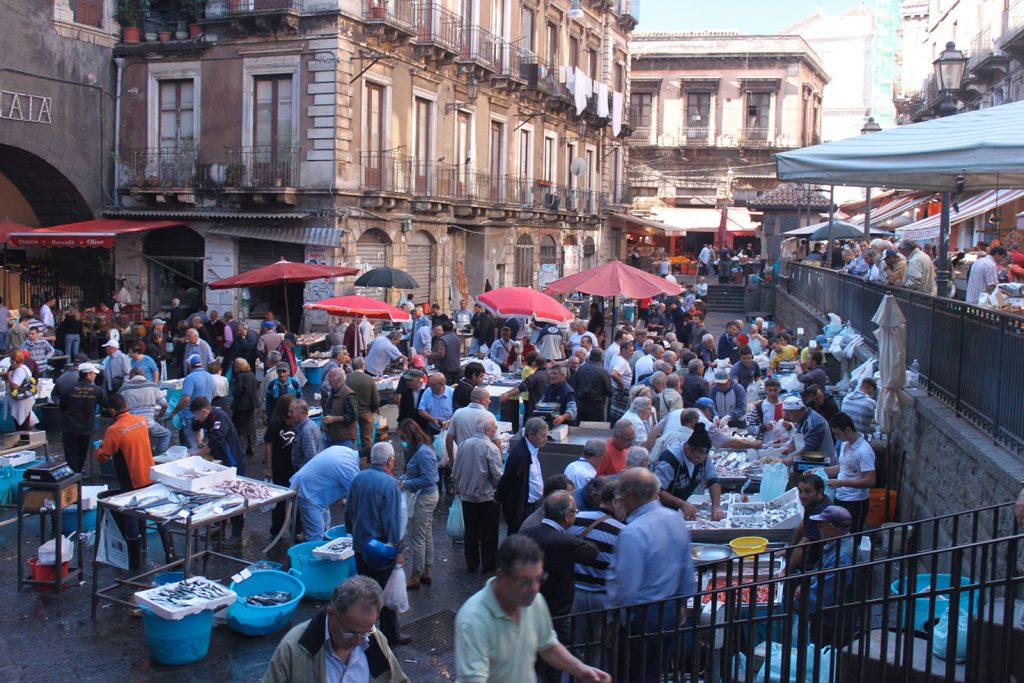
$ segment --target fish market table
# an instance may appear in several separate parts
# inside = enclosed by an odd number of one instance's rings
[[[97,529],[102,531],[105,514],[117,514],[137,518],[142,522],[144,539],[147,523],[184,535],[185,545],[182,558],[136,575],[114,579],[113,583],[100,587],[99,580],[100,561],[97,557],[104,541],[101,535],[97,539],[93,562],[91,615],[95,618],[98,601],[105,600],[132,607],[130,595],[127,599],[115,596],[117,590],[127,588],[133,591],[150,587],[148,579],[158,573],[180,568],[185,578],[192,577],[195,563],[201,560],[203,575],[211,557],[247,565],[250,561],[228,555],[210,547],[210,533],[201,539],[201,532],[248,512],[282,503],[286,504],[285,520],[279,533],[262,551],[263,556],[280,541],[294,526],[296,492],[291,489],[239,476],[191,491],[179,489],[160,483],[98,500]]]

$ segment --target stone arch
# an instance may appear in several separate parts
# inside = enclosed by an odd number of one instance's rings
[[[45,159],[24,149],[10,145],[0,144],[0,171],[18,191],[31,208],[42,227],[88,220],[94,218],[93,213],[82,191],[63,173]]]

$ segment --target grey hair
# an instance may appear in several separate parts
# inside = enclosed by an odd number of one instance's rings
[[[587,351],[581,346],[577,346],[573,351],[573,355],[577,357],[582,361],[585,361],[587,357]]]
[[[328,381],[334,378],[340,378],[341,383],[345,381],[347,376],[344,370],[340,367],[335,367],[330,370],[327,377]]]
[[[913,250],[918,246],[914,240],[908,238],[904,238],[899,241],[898,249]]]
[[[347,348],[343,345],[335,345],[331,347],[330,353],[331,357],[335,357],[339,355],[343,351]]]
[[[383,606],[382,590],[379,584],[368,576],[357,575],[346,579],[335,587],[331,595],[330,606],[336,618],[340,618],[352,607],[358,605],[370,606],[379,611]]]
[[[660,488],[659,482],[655,475],[648,470],[642,469],[636,469],[637,474],[630,476],[623,476],[617,481],[617,485],[620,492],[631,495],[639,500],[646,501],[653,500],[657,495]]]
[[[666,381],[667,377],[666,373],[660,370],[658,370],[652,373],[650,381],[652,385],[664,383]]]
[[[583,458],[591,458],[596,456],[605,452],[606,444],[605,440],[601,439],[590,439],[585,443],[583,451]]]
[[[687,366],[688,371],[695,374],[699,372],[703,364],[703,362],[699,358],[695,358],[690,360]]]
[[[547,424],[544,419],[536,417],[527,420],[524,426],[524,435],[535,435],[540,433],[547,428]]]
[[[353,370],[361,370],[365,368],[365,361],[362,357],[357,357],[352,359],[351,364]]]
[[[714,336],[709,333],[702,336],[702,342],[713,341],[714,341]],[[729,325],[736,324],[733,322],[728,324],[727,323],[727,327]]]
[[[476,425],[476,431],[480,433],[484,433],[488,427],[492,425],[496,426],[497,424],[496,420],[493,414],[488,411],[482,411],[483,413],[477,417],[475,425]]]
[[[676,389],[680,386],[680,379],[677,373],[671,372],[666,377],[666,387]]]
[[[681,412],[679,417],[681,425],[685,426],[692,427],[699,421],[699,412],[694,408],[686,408]]]
[[[378,442],[371,447],[370,458],[371,465],[385,465],[389,459],[394,458],[394,449],[391,443],[387,442]]]
[[[300,413],[308,415],[309,409],[308,403],[304,400],[300,399],[296,399],[292,404],[292,407],[297,409]]]
[[[630,408],[631,411],[638,412],[643,410],[652,408],[653,403],[650,397],[642,396],[637,396],[632,401]]]
[[[652,354],[654,354],[659,351],[663,352],[665,351],[665,347],[660,344],[656,343],[652,345],[651,350]]]
[[[268,360],[268,364],[273,363],[275,364],[281,360],[281,353],[275,350],[268,352],[267,356]]]
[[[471,392],[470,400],[474,403],[482,404],[484,400],[488,399],[489,394],[487,388],[478,386],[474,388]]]
[[[544,514],[545,518],[560,522],[566,518],[572,510],[573,498],[567,491],[556,491],[545,498],[544,503]]]
[[[625,463],[626,467],[645,467],[649,466],[650,456],[649,452],[644,446],[631,446],[626,453]]]
[[[593,362],[601,362],[603,359],[603,350],[599,348],[595,347],[591,349],[589,356],[589,360]]]
[[[622,418],[616,422],[613,427],[613,436],[622,438],[627,429],[636,429],[630,420]]]

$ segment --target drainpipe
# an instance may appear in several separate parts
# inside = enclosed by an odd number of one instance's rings
[[[124,58],[118,57],[113,60],[116,66],[115,111],[114,117],[115,121],[115,127],[113,145],[113,157],[114,161],[113,178],[113,203],[115,208],[120,208],[121,204],[119,189],[120,145],[121,105],[124,67],[125,63]]]

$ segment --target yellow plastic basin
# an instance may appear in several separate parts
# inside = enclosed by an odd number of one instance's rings
[[[768,542],[767,538],[752,536],[747,537],[739,537],[730,541],[729,545],[736,554],[740,556],[744,556],[756,554],[763,552],[767,548]]]

